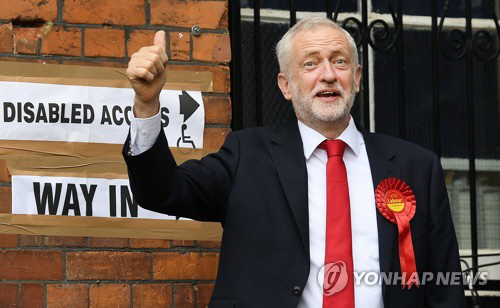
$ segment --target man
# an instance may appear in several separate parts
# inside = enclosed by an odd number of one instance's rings
[[[436,285],[435,281],[403,289],[401,283],[356,283],[352,273],[372,272],[395,273],[407,272],[413,259],[420,276],[423,272],[460,272],[457,243],[454,231],[441,167],[435,155],[415,145],[394,138],[370,133],[357,127],[350,114],[355,95],[359,90],[361,70],[357,62],[356,46],[348,33],[326,18],[307,18],[299,22],[286,33],[276,47],[281,71],[278,76],[278,84],[285,98],[292,101],[298,120],[283,128],[254,128],[231,133],[219,151],[198,161],[189,161],[178,167],[171,154],[159,120],[159,94],[165,81],[167,60],[164,33],[160,31],[155,36],[154,46],[145,47],[132,56],[127,72],[136,94],[131,132],[124,149],[132,189],[139,204],[151,210],[200,220],[221,222],[224,229],[218,274],[210,307],[464,307],[464,293],[461,285],[449,286]],[[414,253],[398,244],[398,226],[387,219],[377,209],[374,190],[388,179],[394,179],[409,186],[414,197],[408,195],[405,200],[416,200],[409,228],[411,235],[409,241]],[[331,154],[331,144],[341,145],[341,154]],[[338,185],[339,178],[331,180],[339,169],[343,183]]]

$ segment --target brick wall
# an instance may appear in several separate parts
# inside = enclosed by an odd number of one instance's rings
[[[167,31],[169,70],[199,70],[212,72],[214,93],[202,93],[205,106],[206,122],[204,141],[206,149],[220,147],[230,129],[231,112],[229,68],[230,54],[227,1],[123,0],[0,0],[0,61],[14,61],[118,67],[126,67],[130,55],[142,46],[152,43],[154,32],[161,29]],[[220,243],[215,242],[136,239],[67,237],[32,235],[5,235],[0,235],[0,307],[205,307],[211,295],[216,274]],[[5,163],[0,161],[0,213],[9,213],[11,204],[11,186]],[[194,37],[190,28],[196,24],[202,28],[202,34]]]
[[[2,267],[0,274],[0,307],[206,307],[212,292],[217,269],[219,242],[103,238],[66,237],[33,235],[5,235],[0,235],[0,263]]]

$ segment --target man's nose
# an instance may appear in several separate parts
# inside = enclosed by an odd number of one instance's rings
[[[335,70],[333,64],[328,61],[325,61],[323,64],[321,78],[322,81],[330,83],[335,81],[336,79],[336,75]]]

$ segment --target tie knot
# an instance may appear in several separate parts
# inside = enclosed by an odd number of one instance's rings
[[[320,145],[320,148],[325,149],[329,158],[333,156],[341,156],[342,158],[345,149],[347,145],[344,141],[337,139],[335,140],[327,140],[323,141]]]

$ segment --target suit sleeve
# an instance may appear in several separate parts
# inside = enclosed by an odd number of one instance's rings
[[[450,307],[466,308],[464,289],[461,277],[459,283],[454,285],[438,285],[436,282],[436,275],[440,272],[444,274],[449,273],[456,274],[461,272],[460,260],[459,256],[457,240],[453,224],[447,192],[444,180],[444,175],[438,157],[434,155],[432,171],[432,178],[430,182],[430,195],[431,205],[429,215],[429,267],[434,275],[434,279],[426,286],[425,307]]]
[[[217,153],[209,155],[200,160],[190,160],[178,166],[175,161],[169,149],[167,140],[162,129],[152,148],[141,154],[136,156],[127,155],[129,144],[128,139],[124,146],[123,155],[128,168],[129,179],[132,191],[139,205],[146,209],[170,215],[185,217],[203,221],[214,221],[223,222],[227,202],[238,163],[239,143],[235,133],[230,133],[226,139],[225,143]]]

